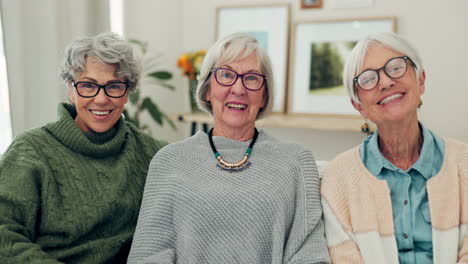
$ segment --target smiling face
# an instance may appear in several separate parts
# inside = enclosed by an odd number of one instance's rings
[[[105,132],[112,128],[118,121],[128,100],[128,92],[122,98],[113,98],[109,97],[105,94],[104,89],[101,89],[95,97],[89,98],[85,98],[78,95],[76,90],[70,82],[70,90],[69,97],[71,101],[75,106],[77,111],[77,115],[75,121],[82,131],[86,132],[90,130],[99,133]],[[112,82],[121,81],[126,81],[122,78],[119,78],[115,76],[116,66],[114,65],[100,62],[91,56],[85,59],[85,70],[75,76],[75,82],[93,82],[102,85]]]
[[[355,88],[361,104],[358,104],[352,101],[353,106],[360,112],[363,117],[373,122],[378,126],[387,124],[389,122],[399,122],[410,119],[417,119],[417,111],[420,101],[420,97],[424,92],[425,75],[423,71],[417,80],[415,69],[411,61],[407,60],[407,70],[400,78],[391,78],[385,74],[382,69],[379,72],[380,80],[376,87],[371,90],[364,90],[359,87]],[[375,44],[370,46],[366,54],[360,73],[368,69],[377,69],[383,66],[391,59],[405,55],[378,44]]]
[[[243,86],[241,78],[238,78],[234,84],[230,86],[224,86],[219,84],[212,74],[210,81],[210,88],[206,95],[206,100],[210,102],[213,114],[215,127],[219,130],[240,130],[254,128],[256,119],[260,109],[265,106],[265,84],[259,90],[255,91],[248,90]],[[222,64],[216,67],[231,69],[235,71],[239,74],[250,73],[255,73],[262,74],[258,60],[254,52],[247,57],[241,60],[226,64]]]

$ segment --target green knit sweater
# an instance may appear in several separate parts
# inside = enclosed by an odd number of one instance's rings
[[[18,135],[0,161],[0,263],[90,263],[125,263],[136,224],[149,162],[154,155],[163,145],[121,118],[112,130],[99,134],[91,132],[83,133],[74,121],[76,110],[71,104],[60,104],[58,108],[59,120]]]

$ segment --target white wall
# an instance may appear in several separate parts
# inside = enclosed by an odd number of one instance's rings
[[[468,74],[466,64],[468,57],[468,1],[462,0],[441,1],[437,0],[395,0],[391,1],[375,0],[373,8],[332,9],[330,5],[331,0],[324,0],[324,7],[320,9],[300,9],[298,0],[259,0],[255,1],[237,0],[213,0],[195,1],[191,0],[165,1],[137,0],[133,8],[126,13],[130,20],[126,25],[127,32],[138,32],[156,46],[165,47],[164,52],[173,63],[182,52],[208,48],[215,42],[215,12],[217,6],[251,4],[291,3],[292,26],[295,22],[307,20],[391,16],[397,17],[397,31],[409,39],[418,49],[425,65],[427,74],[426,92],[423,97],[424,104],[420,111],[420,119],[430,128],[440,135],[452,137],[468,142],[468,109],[464,103],[468,96],[468,88],[465,79]],[[363,134],[352,132],[332,132],[301,129],[273,128],[267,127],[266,131],[283,140],[300,142],[313,150],[318,159],[330,159],[338,153],[358,144],[364,138]],[[171,112],[181,112],[181,107],[176,108],[172,106],[185,104],[189,99],[179,92],[185,92],[187,88],[184,78],[176,96],[161,100],[169,105],[165,108]],[[171,140],[176,139],[173,133],[163,130],[159,133],[163,138],[167,132],[172,135]],[[177,134],[180,140],[189,134],[186,127],[185,135]],[[145,21],[137,24],[133,21]],[[150,25],[145,30],[144,24]]]
[[[173,91],[151,84],[151,82],[142,82],[140,86],[142,95],[151,97],[164,112],[168,113],[189,112],[189,96],[186,86],[188,81],[181,78],[181,73],[176,64],[178,57],[185,48],[181,45],[184,43],[181,31],[183,19],[180,13],[182,6],[182,0],[173,0],[169,1],[165,0],[136,0],[128,1],[124,1],[124,18],[125,22],[124,31],[125,37],[129,39],[135,39],[147,42],[150,56],[156,57],[157,66],[159,70],[168,70],[174,74],[174,79],[170,82],[177,88]],[[164,139],[170,142],[178,141],[188,136],[188,126],[184,124],[176,123],[178,129],[174,130],[167,125],[162,128],[158,126],[150,119],[149,115],[145,112],[142,116],[142,121],[147,124],[151,124],[152,135],[158,138]]]
[[[391,0],[376,0],[373,8],[341,9],[331,9],[329,0],[324,0],[324,8],[301,10],[298,0],[205,0],[201,1],[185,0],[125,0],[125,31],[128,37],[148,41],[152,53],[161,55],[159,67],[173,71],[175,78],[172,83],[177,87],[175,91],[145,85],[142,92],[153,97],[164,111],[171,113],[188,111],[187,79],[180,76],[180,71],[176,66],[176,59],[184,52],[209,48],[214,42],[215,12],[217,6],[247,4],[291,3],[292,23],[305,20],[386,16],[397,16],[397,31],[409,39],[419,50],[425,64],[427,74],[426,92],[423,98],[424,104],[420,112],[420,119],[430,128],[440,135],[453,137],[468,142],[468,109],[464,103],[468,97],[468,88],[465,79],[468,74],[468,49],[468,1],[462,0]],[[104,17],[107,0],[0,0],[4,20],[5,42],[8,55],[8,62],[15,135],[26,128],[41,125],[55,118],[55,108],[57,103],[65,98],[66,93],[55,72],[65,45],[76,35],[108,29],[108,18]],[[267,131],[280,139],[300,142],[312,149],[319,159],[330,159],[339,152],[358,144],[363,138],[363,134],[350,132],[333,132],[267,127]],[[167,127],[162,129],[153,125],[154,136],[174,142],[190,135],[188,125],[178,124],[179,129],[174,131]],[[151,122],[146,115],[147,122]]]
[[[73,38],[108,30],[109,26],[108,12],[98,11],[108,9],[108,2],[103,0],[96,1],[92,0],[43,0],[39,1],[33,0],[1,0],[0,5],[3,19],[5,48],[8,72],[13,133],[15,135],[26,129],[39,126],[56,119],[56,108],[58,103],[67,100],[67,91],[65,85],[58,79],[58,66],[63,56],[64,48]]]

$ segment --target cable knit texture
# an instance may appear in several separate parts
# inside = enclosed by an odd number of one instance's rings
[[[181,142],[169,145],[162,149],[151,162],[140,215],[128,263],[280,263],[330,263],[325,241],[319,190],[319,177],[311,152],[296,144],[282,143],[261,131],[249,159],[251,166],[244,171],[231,173],[216,167],[217,162],[210,147],[207,134],[199,132],[192,137]],[[222,137],[213,137],[215,146],[226,162],[236,162],[241,159],[250,142],[241,142]]]
[[[59,121],[28,131],[18,135],[0,161],[0,263],[94,263],[125,263],[136,223],[149,162],[162,144],[153,139],[122,119],[108,132],[100,134],[91,132],[83,133],[74,121],[76,110],[72,105],[60,104],[58,108]]]
[[[359,146],[351,150],[341,154],[332,162],[328,165],[322,180],[321,190],[327,241],[333,263],[351,264],[356,263],[364,263],[395,264],[399,263],[397,246],[394,231],[390,193],[386,181],[380,180],[369,172],[360,159]],[[433,264],[468,264],[468,144],[451,139],[444,139],[445,145],[444,158],[441,170],[427,181],[427,189],[432,230],[433,248]]]

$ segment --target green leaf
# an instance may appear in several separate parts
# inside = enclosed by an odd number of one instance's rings
[[[167,115],[164,114],[164,118],[167,122],[172,128],[172,129],[176,130],[176,127],[173,121],[168,118]]]
[[[131,40],[127,40],[131,43],[135,44],[140,47],[144,55],[147,51],[147,48],[148,44],[149,43],[141,41],[134,39],[129,39]]]
[[[171,90],[174,90],[175,89],[175,85],[174,87],[173,85],[162,82],[158,82],[158,85],[162,86]]]
[[[121,113],[123,114],[125,119],[128,119],[130,117],[128,112],[127,109],[124,108],[123,112]]]
[[[164,114],[160,111],[156,105],[156,104],[153,103],[149,97],[145,97],[143,100],[142,105],[142,109],[147,109],[150,115],[153,119],[155,121],[160,125],[162,126],[163,122],[163,120],[162,119]]]
[[[140,96],[140,92],[141,91],[137,90],[133,92],[130,92],[129,97],[130,103],[134,105],[137,104],[138,101]]]
[[[172,79],[173,74],[167,71],[155,71],[157,72],[152,72],[147,75],[150,77],[155,78],[161,80],[168,80]]]
[[[130,115],[127,110],[128,109],[124,109],[123,112],[126,122],[127,121],[131,123],[137,127],[138,128],[140,128],[140,125],[138,120],[133,118],[132,119]]]

